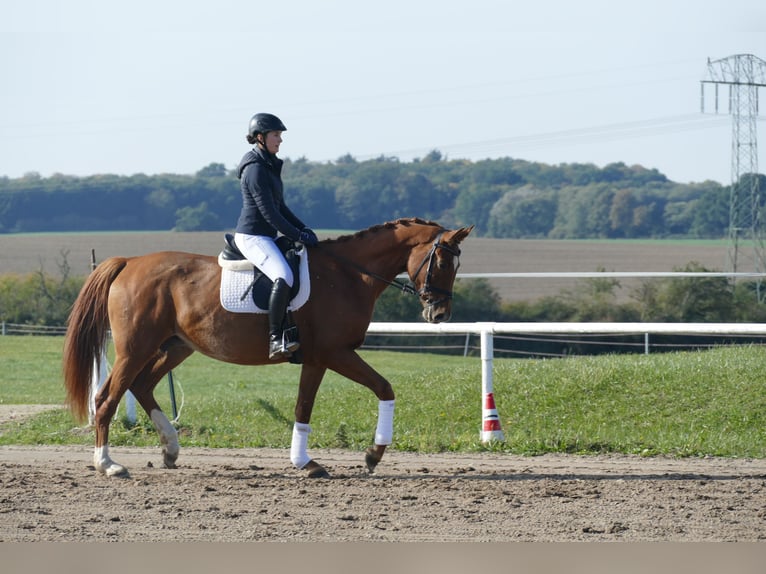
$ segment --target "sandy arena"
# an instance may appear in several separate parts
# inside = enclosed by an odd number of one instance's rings
[[[162,469],[159,449],[112,448],[113,457],[130,468],[129,478],[106,478],[93,471],[90,447],[0,447],[0,541],[391,541],[395,542],[452,541],[731,541],[754,542],[766,539],[766,460],[680,459],[603,456],[591,457],[556,455],[525,457],[500,454],[449,454],[427,455],[389,451],[373,476],[363,466],[363,453],[334,450],[315,450],[310,453],[332,473],[331,480],[309,479],[291,467],[287,450],[255,449],[231,450],[182,448],[177,470]]]

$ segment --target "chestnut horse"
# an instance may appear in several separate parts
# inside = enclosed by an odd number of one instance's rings
[[[174,468],[179,452],[178,434],[154,398],[153,391],[160,380],[195,351],[225,362],[247,365],[268,365],[268,317],[264,314],[230,312],[222,308],[219,297],[221,269],[215,257],[178,252],[162,252],[135,257],[113,257],[104,261],[89,275],[70,313],[62,361],[68,403],[76,419],[86,418],[94,362],[101,358],[111,328],[115,357],[110,375],[95,397],[95,468],[108,476],[128,474],[126,468],[110,459],[108,442],[109,426],[124,393],[129,389],[150,418],[160,436],[164,467]],[[400,219],[332,240],[325,240],[309,250],[310,298],[293,315],[301,341],[302,361],[290,455],[294,467],[307,470],[309,477],[328,477],[326,470],[308,456],[306,448],[314,399],[327,368],[370,389],[380,399],[374,445],[366,451],[366,466],[372,473],[393,437],[394,392],[389,382],[357,355],[371,320],[375,302],[386,287],[394,284],[420,297],[426,322],[437,323],[450,319],[452,291],[458,265],[459,245],[474,227],[447,230],[435,223],[416,219]],[[396,276],[406,271],[414,286],[397,283]]]

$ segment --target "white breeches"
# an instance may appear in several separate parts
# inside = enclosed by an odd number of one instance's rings
[[[234,238],[235,243],[245,257],[273,281],[280,278],[284,279],[288,286],[292,287],[294,280],[292,271],[276,244],[273,238],[266,236],[258,236],[235,233]]]

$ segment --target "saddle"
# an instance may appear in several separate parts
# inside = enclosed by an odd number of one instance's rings
[[[245,271],[252,272],[252,280],[245,290],[241,294],[240,300],[244,301],[249,295],[257,308],[262,309],[268,309],[270,295],[273,283],[264,273],[250,262],[241,252],[235,244],[233,235],[227,233],[224,237],[225,242],[224,247],[218,256],[219,263],[222,268],[234,271]],[[294,282],[290,292],[290,300],[294,299],[298,295],[301,285],[301,275],[300,270],[301,256],[294,242],[287,237],[281,236],[276,241],[277,246],[283,254],[293,273]]]
[[[220,289],[221,306],[228,311],[236,313],[268,313],[270,295],[273,283],[263,272],[246,259],[237,247],[231,234],[225,234],[225,246],[218,256],[218,262],[222,269]],[[297,329],[292,316],[292,311],[299,309],[309,298],[310,282],[308,271],[308,258],[306,249],[297,249],[294,243],[287,238],[281,237],[276,242],[293,272],[294,282],[290,292],[290,299],[283,322],[282,328],[288,337],[297,338]],[[302,351],[300,349],[289,358],[290,363],[300,364],[302,360]]]

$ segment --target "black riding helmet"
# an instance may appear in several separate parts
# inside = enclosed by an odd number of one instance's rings
[[[249,138],[255,138],[256,135],[260,133],[264,134],[271,131],[286,131],[287,129],[281,120],[275,115],[267,113],[257,113],[250,119],[248,133]]]

